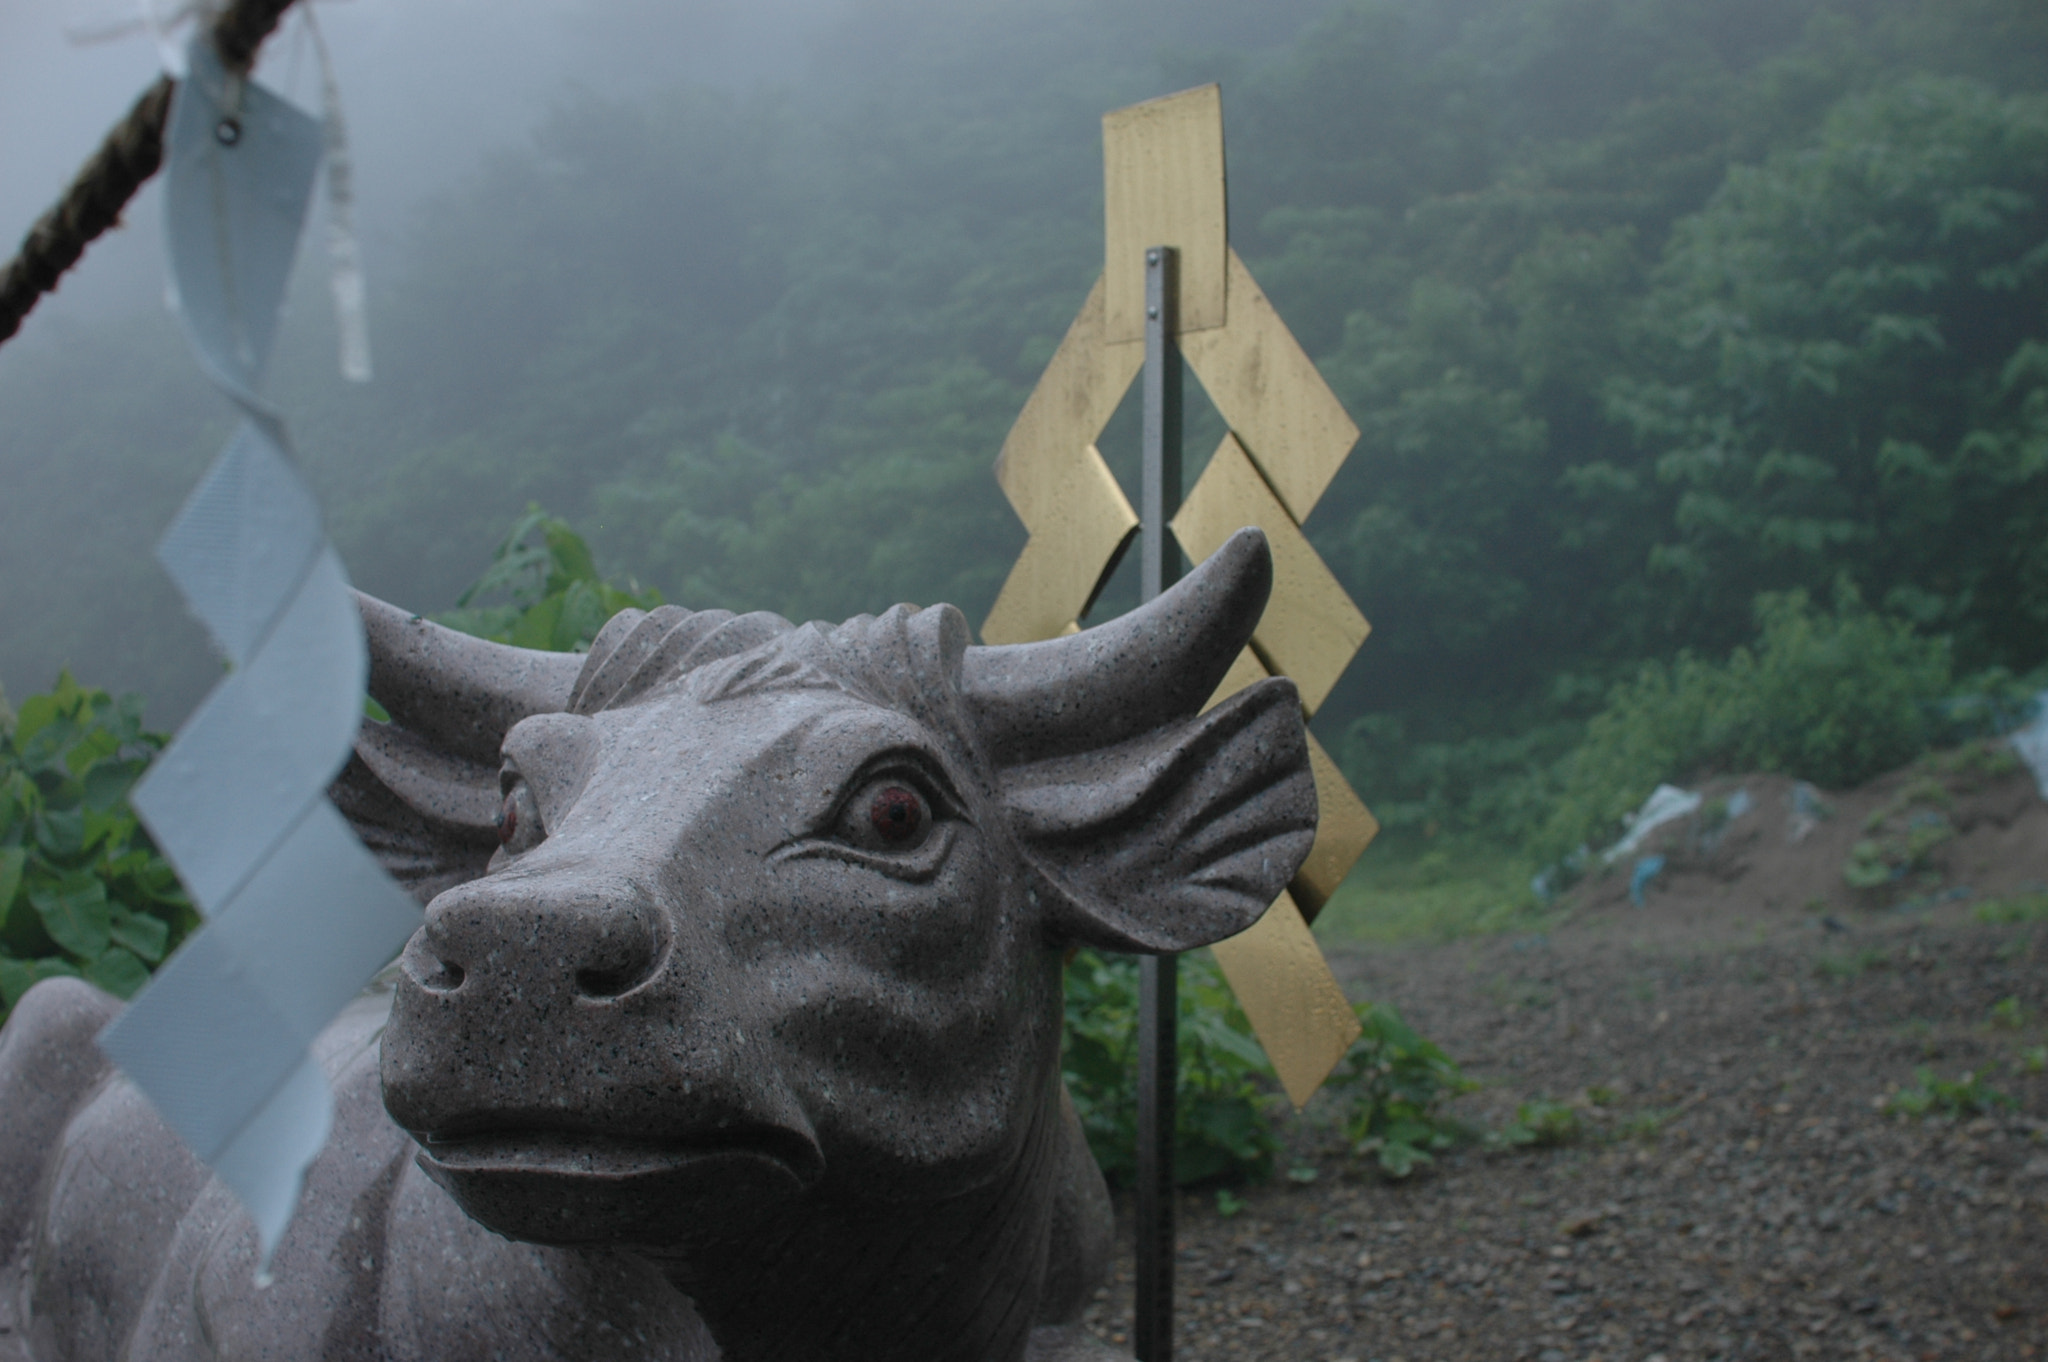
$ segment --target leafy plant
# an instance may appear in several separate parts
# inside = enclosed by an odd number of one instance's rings
[[[1864,832],[1871,834],[1854,843],[1842,869],[1845,882],[1855,889],[1874,889],[1932,868],[1930,858],[1933,850],[1958,835],[1948,813],[1954,799],[1943,780],[1928,774],[1907,782],[1866,818]]]
[[[1183,1185],[1269,1176],[1278,1142],[1272,1116],[1285,1101],[1270,1093],[1267,1059],[1211,957],[1201,953],[1181,957],[1179,986],[1179,1081],[1176,1100],[1176,1178]],[[1405,1177],[1468,1132],[1441,1112],[1444,1102],[1476,1086],[1441,1049],[1414,1031],[1390,1005],[1354,1004],[1364,1032],[1328,1080],[1328,1089],[1344,1104],[1343,1133],[1356,1155],[1373,1159],[1388,1177]],[[1134,960],[1080,951],[1068,966],[1064,1076],[1094,1153],[1111,1181],[1122,1181],[1133,1172],[1136,1125],[1137,966]],[[1286,1175],[1298,1183],[1314,1180],[1315,1168],[1297,1164]]]
[[[1583,1129],[1579,1112],[1569,1104],[1538,1097],[1518,1105],[1513,1119],[1491,1135],[1488,1141],[1498,1147],[1563,1145],[1578,1137]]]
[[[1440,1110],[1446,1101],[1477,1086],[1438,1046],[1419,1035],[1388,1004],[1362,1003],[1354,1006],[1364,1032],[1329,1079],[1330,1086],[1348,1103],[1342,1129],[1356,1156],[1371,1156],[1384,1174],[1398,1179],[1433,1161],[1433,1153],[1449,1147],[1467,1133],[1462,1125],[1446,1118]]]
[[[2048,920],[2048,890],[2016,896],[1989,899],[1977,905],[1972,915],[1980,922],[1998,924],[2022,924]]]
[[[586,650],[602,626],[618,611],[628,608],[650,609],[662,603],[661,593],[630,580],[622,587],[600,577],[587,542],[565,521],[532,504],[496,549],[490,567],[458,598],[457,607],[436,617],[440,623],[480,637],[527,648],[563,652]]]
[[[1931,1115],[1970,1116],[2018,1105],[2011,1097],[1987,1085],[1980,1071],[1967,1071],[1954,1081],[1940,1079],[1926,1066],[1914,1070],[1914,1084],[1894,1092],[1885,1102],[1884,1110],[1889,1113],[1921,1118]]]
[[[1997,1029],[2020,1030],[2030,1019],[2016,996],[2007,996],[1993,1005],[1989,1012],[1987,1021],[1990,1026]]]
[[[127,794],[165,740],[143,729],[141,698],[83,688],[66,672],[51,692],[24,700],[10,730],[0,733],[0,1019],[39,980],[62,975],[81,977],[123,998],[131,996],[198,920],[169,863],[159,854],[127,804]]]
[[[1175,1168],[1177,1181],[1185,1185],[1269,1175],[1278,1143],[1267,1109],[1273,1100],[1259,1081],[1267,1071],[1266,1057],[1211,956],[1199,953],[1180,958],[1177,994],[1179,1076],[1176,1092]],[[1089,1143],[1106,1176],[1119,1183],[1135,1172],[1137,1116],[1136,1067],[1138,1019],[1138,961],[1081,950],[1067,966],[1063,1073]]]

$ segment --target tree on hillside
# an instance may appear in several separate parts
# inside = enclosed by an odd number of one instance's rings
[[[1811,144],[1779,151],[1759,166],[1737,168],[1706,209],[1677,229],[1644,308],[1640,334],[1651,358],[1647,375],[1616,380],[1612,405],[1641,441],[1632,467],[1614,469],[1609,486],[1657,514],[1662,527],[1648,567],[1688,600],[1698,630],[1730,637],[1758,591],[1810,584],[1844,573],[1889,609],[1930,630],[1953,633],[1969,661],[2027,666],[2040,660],[2048,622],[2048,97],[1999,95],[1969,80],[1913,78],[1843,103]]]

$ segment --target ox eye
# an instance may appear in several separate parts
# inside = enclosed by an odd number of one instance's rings
[[[925,816],[922,802],[914,792],[900,785],[890,785],[874,795],[869,805],[868,815],[872,827],[885,844],[899,845],[910,842],[923,830]]]
[[[869,781],[843,806],[836,831],[839,838],[848,844],[871,851],[897,853],[915,850],[928,840],[934,824],[932,799],[921,789],[903,776],[886,776]]]
[[[497,827],[499,841],[506,851],[516,854],[530,849],[546,837],[536,801],[529,786],[522,780],[516,780],[504,796]]]

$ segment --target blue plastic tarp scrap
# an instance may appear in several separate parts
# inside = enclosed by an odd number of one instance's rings
[[[1666,862],[1662,855],[1652,855],[1640,858],[1635,862],[1629,886],[1629,895],[1632,902],[1638,909],[1645,906],[1647,890],[1664,869]]]

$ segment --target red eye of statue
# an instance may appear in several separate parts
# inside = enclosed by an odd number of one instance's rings
[[[501,845],[510,845],[518,831],[518,816],[516,803],[512,794],[508,793],[504,800],[497,826],[497,834]]]
[[[922,810],[919,798],[912,790],[899,786],[889,786],[875,795],[869,810],[870,821],[877,834],[886,842],[898,843],[906,841],[918,833],[922,819]]]

